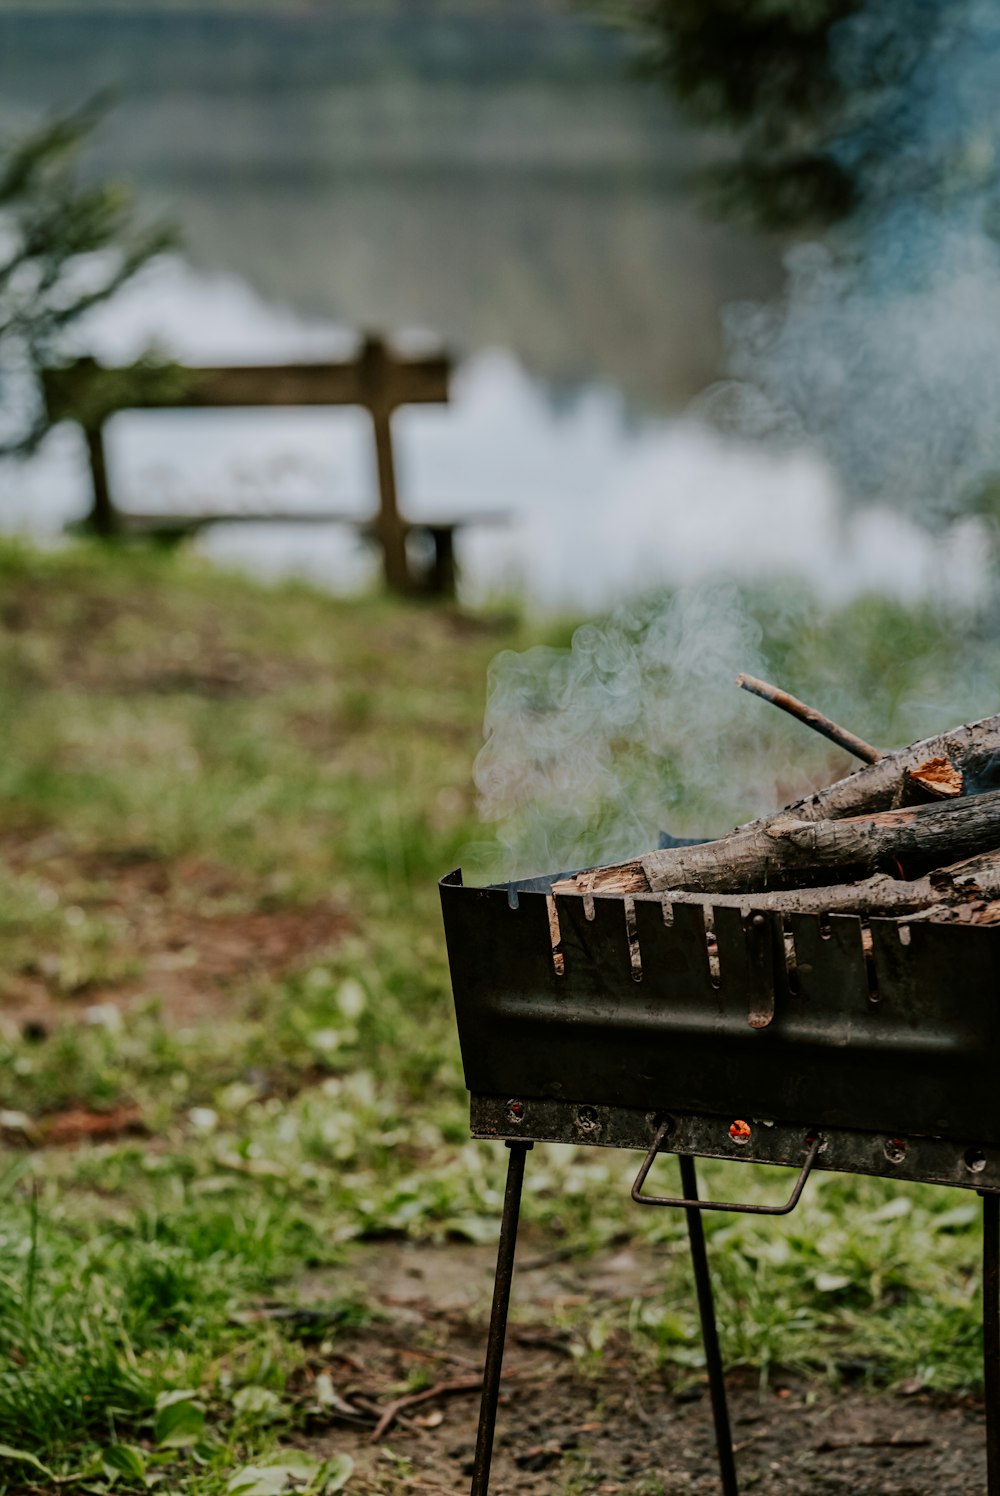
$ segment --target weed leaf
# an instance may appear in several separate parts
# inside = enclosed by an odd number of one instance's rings
[[[204,1432],[205,1414],[193,1391],[188,1390],[162,1394],[157,1400],[157,1411],[154,1428],[154,1440],[159,1448],[176,1449],[191,1447],[198,1442]]]
[[[103,1449],[101,1457],[103,1469],[109,1480],[113,1482],[120,1475],[125,1475],[146,1482],[146,1464],[142,1452],[134,1446],[115,1444]]]
[[[279,1415],[283,1410],[282,1401],[276,1393],[266,1387],[251,1384],[240,1388],[232,1397],[233,1406],[237,1412],[258,1417],[272,1418]]]
[[[29,1464],[40,1471],[51,1479],[55,1479],[54,1474],[32,1453],[9,1446],[5,1444],[0,1444],[0,1460],[13,1460]]]
[[[335,1456],[321,1464],[312,1457],[303,1453],[284,1451],[257,1465],[249,1465],[231,1475],[226,1489],[230,1496],[282,1496],[286,1493],[297,1492],[305,1496],[330,1496],[343,1489],[353,1472],[353,1461],[346,1455]]]
[[[343,1489],[352,1475],[354,1467],[353,1459],[349,1455],[340,1454],[332,1457],[325,1462],[320,1471],[315,1489],[324,1496],[329,1496]]]

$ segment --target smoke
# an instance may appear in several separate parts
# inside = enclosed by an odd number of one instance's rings
[[[832,151],[858,184],[858,211],[824,244],[801,245],[788,256],[786,294],[772,305],[736,305],[724,317],[730,380],[708,392],[699,405],[709,417],[740,433],[818,448],[840,475],[848,498],[898,505],[928,523],[940,524],[977,507],[1000,466],[1000,17],[995,0],[876,0],[834,31],[834,63],[855,105]]]
[[[699,412],[743,439],[817,451],[835,470],[849,499],[901,506],[924,522],[940,525],[981,505],[1000,466],[1000,11],[995,0],[873,0],[835,32],[835,65],[853,103],[833,152],[858,183],[858,210],[823,244],[801,244],[788,255],[786,291],[775,303],[732,307],[725,317],[729,378],[699,401]],[[734,590],[720,583],[621,609],[606,622],[578,629],[569,651],[539,650],[499,656],[489,674],[485,745],[475,767],[483,818],[498,822],[505,877],[624,859],[655,844],[656,832],[717,834],[727,809],[748,816],[780,799],[771,735],[765,743],[732,676],[741,669],[766,675],[761,635]],[[836,668],[848,675],[859,663],[841,657]],[[836,690],[822,702],[836,714]]]
[[[651,597],[619,608],[608,620],[579,627],[569,650],[539,647],[520,654],[509,651],[498,656],[490,668],[485,723],[486,742],[476,761],[475,776],[483,819],[498,821],[504,876],[525,875],[628,857],[649,846],[662,826],[677,834],[710,834],[721,796],[750,805],[774,791],[745,753],[747,714],[732,681],[737,670],[758,666],[760,629],[743,608],[738,592],[726,583],[685,588],[671,598]],[[746,782],[734,782],[734,761],[744,763]]]

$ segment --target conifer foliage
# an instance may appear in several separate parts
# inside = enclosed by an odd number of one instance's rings
[[[0,451],[25,456],[36,448],[50,425],[37,378],[42,367],[82,350],[72,339],[84,316],[111,296],[155,256],[173,245],[174,232],[162,223],[140,223],[130,191],[118,184],[95,182],[81,172],[80,158],[106,106],[101,100],[45,124],[17,140],[0,142]]]

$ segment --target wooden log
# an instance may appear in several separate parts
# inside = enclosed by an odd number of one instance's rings
[[[906,772],[918,769],[936,757],[946,758],[962,777],[967,789],[975,789],[981,776],[989,774],[1000,754],[1000,717],[1000,713],[970,724],[955,727],[946,732],[904,747],[787,807],[787,812],[808,820],[833,819],[889,809]],[[982,788],[991,788],[1000,783],[999,769]],[[764,824],[766,817],[752,824]]]
[[[633,863],[583,874],[555,885],[553,892],[629,894],[684,889],[696,892],[742,893],[822,884],[834,868],[842,881],[888,870],[915,876],[953,860],[1000,847],[1000,789],[982,794],[837,820],[808,821],[789,811],[738,831],[725,838],[697,846],[652,852]]]
[[[718,849],[734,844],[744,881],[731,891],[742,891],[766,882],[763,867],[754,875],[746,860],[747,839],[763,831],[776,819],[807,821],[836,820],[887,811],[897,803],[908,771],[917,770],[938,756],[948,760],[968,791],[991,787],[1000,780],[1000,715],[995,715],[902,748],[787,807],[776,816],[764,817],[737,829],[727,837],[706,845],[715,849],[713,861],[717,866],[726,860]],[[688,887],[685,856],[694,849],[679,848],[649,853],[639,859],[583,873],[553,886],[557,893],[601,892],[631,894],[657,889]]]
[[[904,777],[907,787],[915,789],[926,798],[945,799],[961,795],[964,790],[964,779],[961,771],[947,757],[937,756],[914,768],[907,770]]]
[[[636,894],[636,898],[666,904],[692,904],[707,907],[735,907],[748,914],[758,912],[877,915],[896,916],[921,911],[921,917],[934,917],[934,911],[957,907],[972,900],[1000,898],[1000,851],[971,857],[916,879],[899,879],[883,872],[857,882],[766,892],[730,893],[703,893],[675,889],[660,893]]]
[[[633,895],[636,900],[650,900],[665,904],[693,904],[708,908],[721,907],[737,908],[744,914],[759,912],[831,914],[899,914],[922,909],[943,902],[941,894],[935,891],[928,878],[901,880],[886,874],[877,874],[867,879],[850,883],[765,892],[730,893],[716,892],[707,893],[673,889],[660,893],[649,892]]]
[[[906,923],[921,922],[941,922],[980,925],[993,925],[1000,924],[1000,900],[993,899],[958,904],[950,903],[939,904],[906,916]]]
[[[927,882],[942,896],[950,893],[963,894],[978,893],[987,897],[1000,896],[1000,852],[981,852],[952,864],[934,869],[927,876]]]

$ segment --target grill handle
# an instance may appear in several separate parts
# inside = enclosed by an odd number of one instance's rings
[[[631,1198],[639,1205],[680,1207],[690,1210],[742,1213],[757,1215],[778,1216],[789,1214],[797,1205],[823,1142],[822,1134],[814,1131],[809,1138],[809,1150],[790,1197],[784,1205],[770,1206],[701,1200],[696,1198],[643,1195],[641,1191],[650,1170],[671,1127],[670,1119],[662,1123],[644,1159],[631,1190]]]

